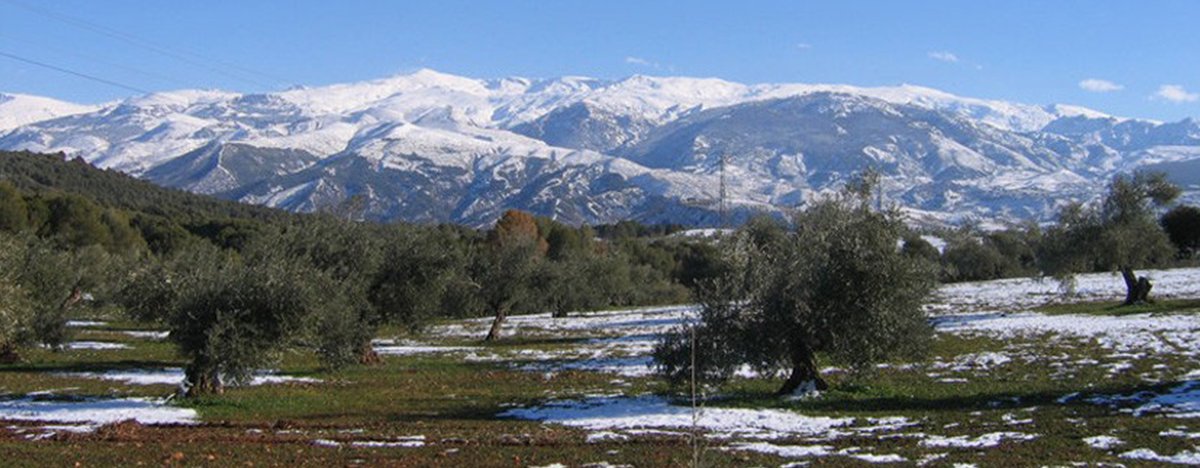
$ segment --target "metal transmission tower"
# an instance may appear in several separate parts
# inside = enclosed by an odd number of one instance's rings
[[[722,152],[720,162],[719,185],[719,207],[720,225],[721,229],[728,229],[728,224],[727,188],[726,173],[728,158],[727,153]]]
[[[721,153],[719,161],[719,190],[716,198],[709,196],[696,198],[690,197],[681,201],[686,205],[701,208],[710,213],[713,205],[717,205],[719,220],[719,227],[727,230],[729,226],[728,211],[727,172],[729,160],[728,153]],[[708,143],[699,138],[694,142],[693,153],[703,156],[706,162],[710,153]]]

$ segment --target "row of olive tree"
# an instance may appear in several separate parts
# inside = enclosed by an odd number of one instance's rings
[[[969,227],[938,234],[947,242],[944,251],[940,252],[919,236],[911,235],[905,241],[905,253],[941,263],[940,279],[947,282],[989,280],[998,278],[1052,276],[1069,283],[1075,273],[1119,271],[1126,285],[1126,304],[1147,301],[1150,286],[1149,279],[1144,282],[1134,274],[1137,268],[1162,267],[1189,262],[1200,243],[1200,210],[1189,206],[1178,206],[1158,216],[1179,195],[1179,189],[1167,181],[1163,174],[1136,173],[1116,176],[1098,204],[1071,203],[1064,207],[1054,223],[1044,226],[1031,222],[1004,230],[985,232]]]
[[[486,234],[459,228],[368,224],[319,216],[303,217],[283,226],[260,226],[247,236],[221,236],[239,239],[234,245],[195,242],[166,255],[150,258],[129,274],[121,295],[124,306],[138,319],[160,323],[170,328],[169,337],[188,361],[187,374],[190,395],[220,392],[225,384],[243,382],[253,370],[268,365],[285,349],[314,349],[329,368],[378,362],[370,343],[382,326],[393,325],[415,329],[435,317],[492,314],[495,323],[486,339],[499,339],[502,324],[509,313],[548,310],[560,312],[634,303],[677,302],[686,299],[686,290],[662,273],[635,265],[616,250],[607,251],[593,240],[559,243],[555,256],[537,220],[524,212],[510,211]],[[560,224],[542,222],[552,229],[567,229]]]
[[[980,241],[964,235],[942,255],[905,226],[897,210],[874,210],[870,207],[871,179],[867,177],[850,184],[842,196],[817,202],[794,216],[789,227],[774,220],[760,219],[741,228],[721,246],[729,268],[700,289],[700,321],[665,336],[653,352],[660,373],[674,383],[690,380],[722,381],[745,364],[766,375],[786,369],[789,376],[777,393],[782,395],[826,388],[815,361],[818,352],[851,369],[865,369],[879,360],[923,352],[932,331],[921,307],[936,283],[939,259],[969,264],[1001,251],[991,263],[1011,262],[1010,268],[1067,278],[1078,272],[1102,270],[1119,271],[1126,285],[1126,305],[1149,300],[1150,280],[1135,274],[1135,268],[1164,261],[1176,254],[1155,213],[1176,198],[1180,191],[1161,174],[1141,173],[1114,178],[1099,206],[1067,205],[1056,223],[1044,231],[1031,223],[1022,231],[988,234]]]
[[[118,305],[136,319],[154,322],[170,329],[169,337],[186,361],[191,394],[221,391],[225,384],[244,381],[253,370],[269,364],[286,349],[314,350],[329,368],[378,361],[369,343],[382,326],[417,328],[434,317],[491,315],[497,317],[496,338],[507,314],[549,310],[560,316],[574,310],[685,301],[691,287],[715,259],[699,242],[651,240],[640,237],[660,231],[633,223],[624,223],[615,240],[600,240],[591,228],[570,226],[515,211],[505,214],[493,229],[483,232],[456,226],[381,225],[324,215],[299,215],[238,205],[165,189],[54,156],[0,153],[0,239],[5,247],[0,254],[0,353],[14,361],[20,348],[39,341],[56,348],[68,339],[67,317],[89,315],[78,308]]]
[[[644,248],[669,256],[667,251],[635,239],[616,245],[591,238],[588,229],[579,230],[580,234],[563,234],[573,230],[560,224],[537,219],[527,213],[511,210],[503,215],[488,233],[485,241],[477,245],[470,268],[471,284],[476,292],[475,299],[494,317],[485,341],[499,340],[504,320],[512,312],[550,311],[555,317],[562,317],[575,310],[588,310],[612,306],[642,305],[684,302],[690,297],[682,282],[671,279],[669,265],[656,268],[642,262],[636,252]]]

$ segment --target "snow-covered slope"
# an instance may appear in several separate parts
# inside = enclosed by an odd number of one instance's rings
[[[19,94],[10,94],[0,93],[0,133],[20,126],[64,116],[94,111],[96,106],[81,105],[43,97]]]
[[[100,106],[79,106],[31,96],[0,96],[0,148],[78,155],[101,167],[119,169],[169,186],[307,212],[338,206],[356,194],[368,198],[366,217],[488,224],[506,208],[523,208],[572,222],[609,222],[624,218],[703,224],[714,224],[723,159],[734,216],[781,211],[836,188],[852,172],[873,166],[884,173],[886,195],[926,221],[948,221],[965,216],[987,219],[1050,215],[1064,198],[1089,198],[1114,172],[1200,160],[1200,129],[1195,122],[1161,123],[1116,118],[1090,109],[1062,105],[1038,106],[963,97],[913,85],[871,88],[816,84],[743,84],[704,78],[634,76],[614,81],[582,77],[477,79],[423,70],[383,79],[262,94],[191,90],[157,93]]]

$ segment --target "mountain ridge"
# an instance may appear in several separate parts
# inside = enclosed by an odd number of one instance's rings
[[[873,166],[883,172],[885,194],[924,222],[951,223],[967,218],[1002,221],[1049,217],[1067,199],[1089,199],[1109,176],[1148,165],[1180,164],[1200,157],[1200,125],[1191,120],[1169,123],[1122,118],[1078,106],[1023,104],[965,97],[914,85],[869,88],[818,84],[743,84],[712,78],[632,76],[618,81],[580,77],[475,79],[427,70],[357,83],[294,88],[274,93],[242,94],[216,90],[187,90],[150,94],[103,105],[39,114],[0,103],[0,122],[25,122],[0,132],[0,149],[64,153],[172,187],[301,211],[328,209],[358,194],[368,198],[364,218],[488,224],[507,208],[521,208],[576,223],[606,223],[628,218],[711,226],[716,220],[722,166],[735,213],[780,212],[834,190],[852,172]]]

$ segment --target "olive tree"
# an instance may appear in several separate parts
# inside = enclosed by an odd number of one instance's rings
[[[520,304],[530,301],[533,292],[531,281],[548,248],[546,241],[540,237],[535,220],[530,214],[510,209],[497,222],[496,226],[489,233],[487,242],[476,251],[472,275],[478,289],[479,300],[494,318],[484,341],[493,341],[500,338],[501,328],[509,313]]]
[[[222,393],[225,385],[246,382],[256,370],[273,362],[279,352],[289,347],[311,325],[311,319],[329,300],[330,282],[321,272],[274,252],[264,252],[244,257],[220,250],[208,243],[195,243],[163,264],[148,267],[136,273],[124,290],[126,308],[138,318],[159,320],[169,327],[169,339],[188,362],[185,369],[186,396]]]
[[[35,315],[35,307],[28,291],[18,283],[25,259],[25,243],[14,236],[0,235],[0,363],[12,363],[20,360],[18,350],[33,340],[32,326]]]
[[[705,380],[723,380],[744,363],[764,373],[787,371],[789,376],[777,393],[781,395],[828,387],[817,370],[818,352],[858,370],[890,357],[921,352],[932,332],[921,307],[935,285],[935,266],[925,259],[903,253],[897,244],[907,232],[898,211],[878,211],[870,208],[870,185],[854,184],[841,196],[819,201],[795,216],[790,227],[768,220],[755,220],[723,243],[728,266],[725,273],[700,290],[700,321],[693,330],[684,329],[663,339],[654,350],[659,372],[678,383],[694,373]]]
[[[249,256],[263,256],[294,264],[300,268],[312,270],[316,275],[306,281],[320,285],[321,307],[315,311],[316,327],[309,344],[313,346],[326,367],[337,368],[356,363],[372,364],[381,362],[370,343],[378,327],[375,312],[368,299],[369,286],[378,273],[384,260],[381,254],[386,245],[383,235],[383,227],[341,220],[327,215],[298,218],[275,233],[270,229],[262,229],[242,247]]]
[[[1170,210],[1161,217],[1160,223],[1172,242],[1178,249],[1179,258],[1192,258],[1200,247],[1200,209],[1194,206],[1182,205]]]
[[[1098,270],[1119,271],[1126,287],[1125,306],[1148,301],[1152,284],[1148,278],[1136,276],[1135,269],[1164,262],[1172,257],[1174,250],[1167,235],[1156,221],[1156,210],[1168,204],[1178,197],[1181,189],[1167,181],[1164,173],[1139,172],[1132,175],[1117,175],[1112,181],[1100,205],[1092,207],[1075,204],[1068,205],[1061,211],[1056,225],[1047,230],[1039,257],[1044,272],[1065,279],[1076,273]]]
[[[16,235],[0,234],[0,323],[0,354],[10,361],[18,360],[18,347],[37,342],[58,351],[71,337],[71,329],[66,325],[70,316],[84,301],[85,294],[105,291],[114,259],[100,247],[95,245],[73,250],[64,250],[56,247],[53,243],[28,234]]]

